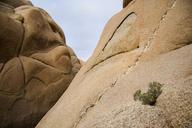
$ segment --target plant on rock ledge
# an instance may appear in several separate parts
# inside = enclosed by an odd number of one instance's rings
[[[137,90],[134,95],[134,100],[137,101],[138,101],[138,100],[142,102],[143,105],[151,105],[151,106],[155,105],[157,98],[161,95],[162,91],[161,89],[163,85],[157,82],[152,82],[149,84],[149,88],[147,92],[146,93],[142,93],[141,90]]]

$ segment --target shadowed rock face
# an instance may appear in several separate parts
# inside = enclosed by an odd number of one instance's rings
[[[23,0],[1,0],[0,3],[0,104],[0,128],[33,128],[46,112],[52,107],[67,88],[74,77],[81,67],[80,62],[71,48],[66,45],[64,34],[61,29],[44,10],[34,7],[30,2]]]
[[[32,5],[32,3],[28,0],[0,0],[0,2],[4,3],[11,6],[15,8],[23,5]]]
[[[69,87],[57,103],[44,117],[37,126],[37,128],[191,128],[192,126],[192,50],[192,0],[136,0],[129,4],[119,13],[112,17],[106,26],[102,34],[99,42],[92,56],[78,73]],[[145,93],[148,88],[149,83],[154,81],[163,85],[161,94],[157,99],[155,106],[143,105],[140,102],[134,101],[134,94],[138,89]]]
[[[124,8],[133,0],[123,0],[123,8]]]

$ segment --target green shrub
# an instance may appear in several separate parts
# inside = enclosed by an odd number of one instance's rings
[[[155,105],[157,98],[159,97],[162,92],[162,91],[161,89],[163,85],[157,82],[152,82],[149,84],[149,88],[147,92],[146,93],[142,93],[141,90],[137,90],[134,95],[134,100],[137,101],[139,101],[137,100],[141,101],[143,105],[153,105],[151,106]]]

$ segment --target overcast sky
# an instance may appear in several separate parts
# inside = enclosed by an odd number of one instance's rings
[[[121,10],[122,6],[121,0],[31,0],[35,6],[41,7],[47,11],[59,25],[63,30],[65,34],[67,42],[68,45],[73,48],[78,57],[85,61],[86,60],[90,57],[97,44],[102,31],[106,23],[109,19],[112,16],[116,13]]]

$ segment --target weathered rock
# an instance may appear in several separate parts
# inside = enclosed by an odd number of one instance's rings
[[[57,103],[44,117],[37,126],[37,128],[123,128],[127,127],[134,128],[192,128],[192,104],[191,100],[192,96],[192,25],[192,0],[136,0],[129,4],[119,13],[112,18],[105,27],[98,45],[92,56],[78,73],[69,87]],[[145,106],[138,102],[134,101],[134,93],[140,89],[143,91],[148,89],[149,83],[154,81],[163,84],[162,93],[157,99],[155,106]]]
[[[133,0],[123,0],[123,8],[124,8]]]
[[[15,8],[23,5],[31,5],[32,7],[32,3],[28,0],[0,0],[0,2],[6,3],[7,5],[12,6]]]
[[[33,128],[48,110],[52,107],[67,88],[74,77],[81,67],[80,62],[71,48],[66,45],[64,34],[60,27],[58,26],[44,10],[28,5],[28,1],[21,0],[2,0],[0,4],[0,68],[0,128]]]
[[[5,14],[1,12],[0,13],[0,20],[1,18],[0,25],[0,29],[1,27],[0,34],[0,63],[3,63],[9,60],[18,54],[20,46],[21,46],[22,42],[23,35],[24,33],[24,29],[21,23],[18,22],[13,20],[8,16]]]
[[[130,104],[126,106],[120,106],[118,109],[118,107],[112,111],[110,112],[105,113],[102,115],[95,117],[95,119],[93,121],[91,118],[91,122],[87,121],[81,124],[80,123],[80,127],[85,128],[136,128],[145,128],[150,126],[152,128],[157,128],[155,127],[162,128],[170,128],[169,124],[167,122],[167,118],[166,116],[161,109],[154,107],[149,106],[141,105],[138,103],[133,103],[135,104]]]

